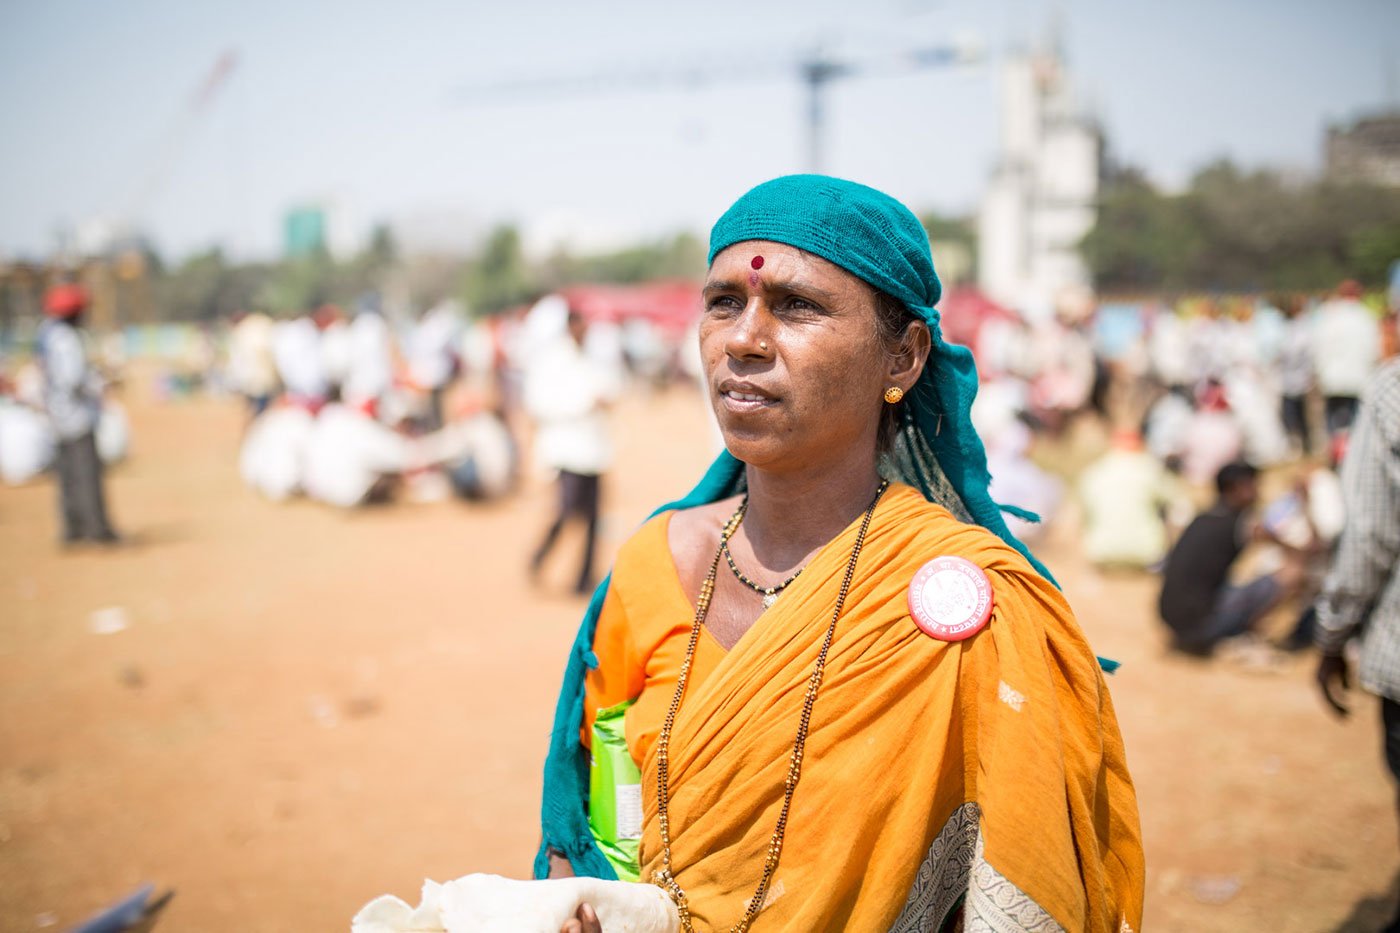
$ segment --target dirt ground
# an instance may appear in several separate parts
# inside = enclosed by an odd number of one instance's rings
[[[551,577],[559,592],[531,590],[524,559],[547,518],[551,489],[537,478],[509,504],[402,504],[345,515],[303,502],[271,505],[243,489],[235,472],[241,412],[233,401],[203,398],[161,403],[136,385],[125,397],[134,428],[133,456],[108,477],[114,517],[134,543],[115,552],[57,549],[53,490],[47,482],[0,490],[0,929],[64,929],[146,880],[177,889],[160,931],[341,931],[364,901],[388,891],[413,901],[424,877],[443,880],[477,870],[525,876],[535,845],[540,774],[557,682],[582,603],[563,594],[576,541],[565,539]],[[1350,722],[1329,717],[1314,694],[1308,657],[1267,674],[1166,656],[1153,612],[1155,578],[1099,575],[1078,557],[1070,530],[1054,529],[1041,554],[1058,575],[1098,653],[1125,663],[1111,683],[1139,793],[1148,860],[1147,931],[1358,931],[1378,929],[1394,908],[1399,867],[1392,787],[1382,764],[1376,703],[1362,696]],[[621,463],[607,486],[606,555],[654,505],[688,488],[708,458],[710,438],[693,396],[679,392],[623,405],[617,416]]]

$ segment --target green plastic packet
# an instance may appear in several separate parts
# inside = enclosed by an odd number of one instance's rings
[[[619,880],[635,882],[640,880],[639,847],[642,830],[641,773],[627,746],[625,735],[625,711],[636,701],[629,701],[598,711],[593,728],[590,773],[589,825],[597,844],[614,868]]]

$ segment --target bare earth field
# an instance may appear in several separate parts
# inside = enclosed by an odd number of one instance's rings
[[[502,506],[402,504],[344,515],[306,503],[270,505],[244,490],[235,472],[241,412],[233,401],[204,398],[158,404],[138,385],[125,398],[134,428],[133,457],[108,476],[114,518],[134,542],[121,550],[59,552],[51,485],[0,489],[0,930],[64,929],[147,879],[178,890],[160,931],[336,931],[368,898],[389,891],[414,901],[420,883],[481,870],[524,877],[536,844],[539,779],[557,683],[582,603],[562,594],[577,539],[564,539],[544,593],[528,587],[524,561],[548,517],[552,489],[539,478]],[[1399,865],[1392,790],[1381,758],[1376,703],[1359,696],[1357,714],[1343,724],[1325,714],[1312,688],[1309,657],[1267,674],[1166,656],[1154,614],[1155,577],[1099,575],[1081,561],[1068,532],[1054,529],[1041,554],[1057,573],[1098,653],[1125,662],[1111,684],[1139,793],[1149,866],[1147,931],[1357,931],[1378,929],[1394,909]],[[657,503],[685,491],[707,462],[711,437],[692,395],[680,392],[623,406],[616,417],[621,461],[606,489],[606,556]],[[126,626],[106,635],[94,631],[94,615]]]

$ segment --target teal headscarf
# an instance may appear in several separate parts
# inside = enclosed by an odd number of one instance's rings
[[[1023,554],[1039,572],[1054,582],[1048,571],[1008,529],[1002,511],[1035,520],[1035,515],[992,502],[985,451],[969,415],[979,382],[970,350],[943,341],[936,305],[942,293],[924,228],[912,212],[890,196],[861,184],[819,175],[791,175],[767,182],[746,193],[718,220],[711,233],[709,261],[727,247],[744,241],[767,240],[799,248],[829,261],[902,302],[932,333],[932,351],[919,380],[902,403],[901,424],[881,471],[889,478],[905,481],[967,521],[984,526]],[[572,649],[558,703],[545,772],[542,814],[543,840],[534,865],[536,877],[547,875],[549,847],[569,857],[577,874],[612,879],[616,874],[593,840],[587,821],[588,759],[578,739],[582,724],[585,671],[599,665],[591,645],[609,580],[604,580],[593,596]],[[733,495],[743,489],[744,465],[724,451],[690,494],[655,511],[690,508]]]

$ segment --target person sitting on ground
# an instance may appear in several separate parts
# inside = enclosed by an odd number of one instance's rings
[[[1182,652],[1204,656],[1211,654],[1221,641],[1250,633],[1269,610],[1293,594],[1302,580],[1306,550],[1288,544],[1262,523],[1252,522],[1251,514],[1259,498],[1257,468],[1239,460],[1221,467],[1216,477],[1218,497],[1213,507],[1193,518],[1166,558],[1158,612],[1173,634],[1173,647]],[[1238,586],[1229,582],[1230,571],[1248,543],[1265,539],[1280,546],[1287,558],[1279,569]],[[1306,496],[1306,487],[1301,487],[1297,494]]]
[[[1180,482],[1160,461],[1145,450],[1141,435],[1134,430],[1120,429],[1113,434],[1110,449],[1092,463],[1081,475],[1078,486],[1083,512],[1083,541],[1085,554],[1091,562],[1102,567],[1145,569],[1160,561],[1166,552],[1168,540],[1168,520],[1176,517],[1183,494]]]

